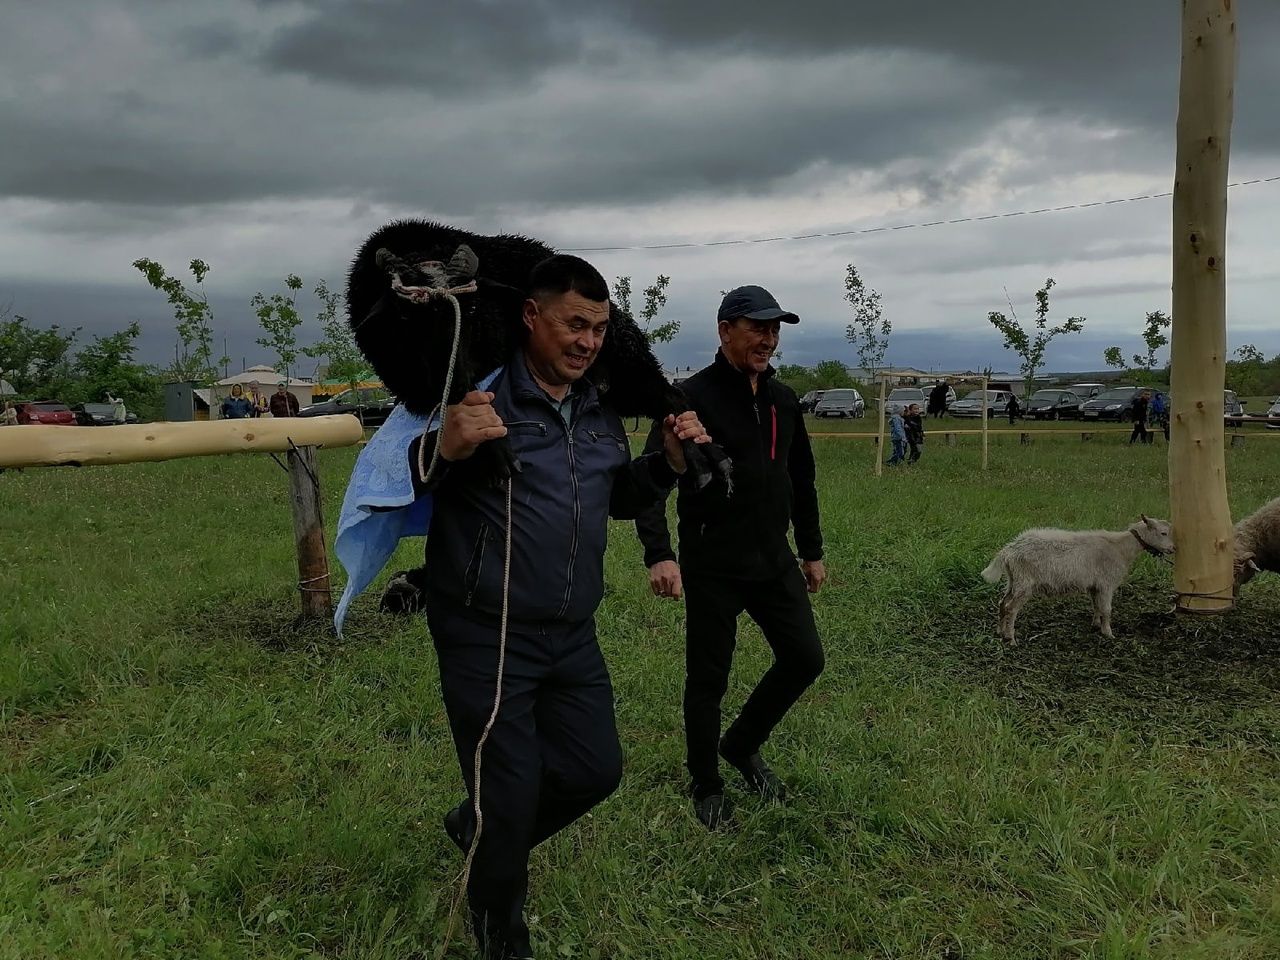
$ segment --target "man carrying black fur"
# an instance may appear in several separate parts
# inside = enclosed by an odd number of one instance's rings
[[[481,824],[468,886],[472,918],[484,958],[523,958],[532,956],[523,909],[527,891],[529,850],[582,816],[614,790],[622,774],[610,679],[598,645],[593,616],[601,598],[608,517],[634,518],[641,509],[664,498],[686,466],[680,440],[709,440],[693,412],[666,418],[656,450],[633,460],[619,416],[607,408],[586,375],[604,342],[610,311],[606,282],[591,265],[576,257],[557,254],[534,267],[523,309],[526,340],[486,392],[473,391],[446,412],[443,435],[429,433],[425,460],[439,441],[442,472],[430,485],[435,501],[426,547],[426,612],[439,663],[443,697],[469,797],[445,816],[445,830],[464,852],[475,839],[475,768],[479,762]],[[510,485],[510,577],[505,577],[508,489],[476,474],[470,459],[482,443],[506,436],[522,468]],[[495,711],[504,594],[509,602],[500,705],[477,762],[477,746]],[[417,442],[408,455],[417,462]]]
[[[681,384],[700,420],[734,462],[732,490],[718,483],[699,491],[681,485],[677,502],[680,560],[672,550],[663,503],[652,505],[636,521],[653,592],[662,597],[686,597],[686,684],[683,705],[694,811],[704,825],[714,830],[731,812],[719,770],[719,756],[740,772],[748,789],[767,798],[782,799],[786,789],[758,753],[777,723],[821,672],[825,663],[807,592],[818,592],[825,579],[813,456],[798,399],[791,389],[775,380],[769,361],[779,343],[780,323],[799,323],[797,315],[780,309],[775,299],[760,286],[743,286],[727,293],[717,314],[720,348],[712,364]],[[751,694],[738,717],[720,740],[721,702],[726,691],[736,639],[737,617],[745,610],[762,629],[775,661]],[[788,543],[788,529],[793,523],[800,562]],[[664,440],[654,432],[647,449],[658,450]]]

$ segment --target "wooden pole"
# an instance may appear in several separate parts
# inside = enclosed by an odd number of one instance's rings
[[[876,456],[875,473],[877,477],[882,476],[883,471],[885,428],[885,411],[886,395],[885,380],[881,378],[879,394],[878,435],[876,447]]]
[[[1169,474],[1172,520],[1177,546],[1174,575],[1178,611],[1220,614],[1233,606],[1233,540],[1226,486],[1223,404],[1226,340],[1225,331],[1227,186],[1236,48],[1235,13],[1232,0],[1183,0],[1182,52],[1172,224],[1173,242],[1173,315],[1171,365],[1171,439],[1169,447]]]
[[[90,427],[27,425],[5,428],[0,449],[0,468],[70,465],[98,465],[167,460],[187,457],[246,452],[286,452],[292,445],[352,446],[362,439],[362,428],[357,418],[345,414],[325,417],[240,419]]]
[[[318,620],[329,621],[332,615],[328,568],[318,476],[316,469],[315,446],[303,446],[290,449],[287,455],[302,612],[302,621]]]
[[[982,382],[982,470],[987,471],[989,460],[989,443],[988,439],[989,429],[989,407],[988,390],[989,378],[984,376]]]

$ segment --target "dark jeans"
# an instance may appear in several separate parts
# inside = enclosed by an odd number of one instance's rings
[[[686,681],[684,704],[688,767],[696,796],[723,791],[717,752],[721,726],[721,702],[726,692],[736,641],[737,618],[744,610],[761,628],[774,656],[774,663],[758,683],[724,737],[726,748],[733,755],[744,756],[757,752],[786,713],[823,670],[824,658],[803,576],[798,566],[774,580],[739,580],[685,572],[683,579],[686,601]]]
[[[529,850],[586,813],[615,790],[621,778],[622,758],[613,709],[613,691],[591,619],[580,623],[511,627],[508,632],[501,707],[482,754],[481,793],[482,830],[467,889],[478,937],[484,932],[520,950],[528,950],[528,930],[522,913],[527,891]],[[449,606],[429,602],[427,616],[438,657],[443,697],[469,799],[473,801],[475,748],[494,701],[499,632],[497,624],[475,621]]]
[[[1149,443],[1153,442],[1153,438],[1147,429],[1146,422],[1140,419],[1134,421],[1133,428],[1129,442],[1131,444],[1139,440],[1144,443]]]
[[[908,441],[910,452],[908,459],[908,463],[914,463],[919,460],[921,453],[920,445],[914,442]]]
[[[886,462],[890,465],[894,465],[902,462],[906,455],[906,441],[895,438],[891,438],[892,448],[892,457]]]

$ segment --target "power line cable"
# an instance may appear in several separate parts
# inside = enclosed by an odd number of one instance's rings
[[[1169,191],[1114,199],[951,219],[888,225],[856,229],[785,236],[746,238],[698,242],[670,242],[666,243],[564,248],[564,252],[581,253],[682,249],[770,243],[861,235],[984,221],[1038,215],[1172,197],[1173,193]],[[1227,187],[1232,188],[1259,184],[1280,182],[1280,175],[1230,183]]]

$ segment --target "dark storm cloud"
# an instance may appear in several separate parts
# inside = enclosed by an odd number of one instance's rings
[[[522,81],[554,65],[570,64],[582,52],[582,42],[572,23],[555,14],[551,4],[541,2],[432,4],[409,0],[375,4],[325,3],[302,21],[279,30],[262,54],[262,62],[270,67],[358,87],[415,87],[473,98],[492,85],[504,85]]]

